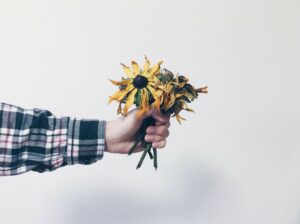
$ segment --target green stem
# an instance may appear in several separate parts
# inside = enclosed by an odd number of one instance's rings
[[[151,150],[152,146],[152,144],[147,142],[145,147],[144,150],[143,154],[142,155],[136,168],[137,169],[139,169],[141,166],[145,158],[145,157],[150,150]]]
[[[143,139],[145,135],[145,133],[142,133],[136,140],[132,147],[131,148],[128,153],[128,155],[131,155],[134,151],[137,146],[138,143],[143,140]]]
[[[152,147],[152,143],[150,142],[145,142],[144,140],[146,133],[147,128],[150,126],[155,124],[155,120],[153,117],[149,117],[144,120],[141,126],[140,131],[141,135],[138,136],[138,137],[131,148],[128,153],[128,155],[131,155],[134,151],[140,141],[142,141],[142,143],[144,150],[142,155],[136,168],[137,169],[139,169],[141,166],[147,154],[149,155],[150,159],[154,159],[153,158],[156,160],[155,165],[156,163],[157,164],[157,153],[155,150],[153,151],[156,155],[153,156],[151,152]],[[157,169],[157,165],[156,166]]]
[[[150,159],[153,159],[154,158],[151,152],[152,151],[148,151],[148,152]]]
[[[155,148],[153,148],[154,160],[154,166],[157,171],[158,166],[157,163],[157,149]]]

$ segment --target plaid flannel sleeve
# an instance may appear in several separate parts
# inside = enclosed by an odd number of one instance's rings
[[[62,117],[54,116],[50,111],[37,108],[31,109],[26,109],[7,103],[0,103],[0,176],[16,175],[31,171],[41,172],[52,171],[62,166],[77,164],[91,164],[103,158],[105,147],[105,133],[106,121],[93,119],[82,119],[67,117]]]

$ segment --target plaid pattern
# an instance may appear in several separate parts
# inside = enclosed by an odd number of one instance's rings
[[[53,115],[50,111],[37,108],[31,109],[26,109],[7,103],[0,103],[0,176],[4,176],[21,174],[30,171],[42,172],[51,171],[63,166],[75,164],[91,164],[103,158],[105,147],[105,133],[106,121],[86,119],[80,119],[68,117],[58,117]]]

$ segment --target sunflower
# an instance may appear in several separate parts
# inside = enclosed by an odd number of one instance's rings
[[[190,109],[186,103],[190,103],[198,97],[198,93],[208,93],[207,86],[196,89],[194,86],[189,83],[188,84],[189,80],[187,77],[180,75],[176,75],[176,77],[173,83],[174,85],[175,98],[173,106],[172,105],[173,116],[175,116],[178,122],[181,123],[181,120],[186,120],[185,118],[179,115],[179,113],[183,110],[189,111],[190,112],[194,112],[194,110]]]
[[[160,65],[164,62],[160,61],[151,67],[150,62],[145,55],[145,62],[142,69],[139,66],[135,61],[131,61],[131,68],[127,66],[122,63],[121,64],[127,77],[122,79],[122,81],[118,81],[110,80],[113,84],[119,86],[119,90],[109,98],[109,104],[113,101],[119,102],[118,112],[125,116],[128,114],[128,110],[134,103],[138,108],[137,116],[139,117],[148,112],[151,108],[155,108],[160,112],[160,95],[162,94],[162,90],[156,89],[157,85],[155,82],[157,81],[156,75],[160,72]],[[126,105],[122,109],[122,103]]]
[[[207,93],[207,86],[198,89],[194,88],[190,83],[189,85],[189,80],[187,77],[177,74],[176,76],[170,71],[166,69],[162,69],[160,73],[158,74],[157,78],[159,79],[158,84],[158,88],[162,90],[161,99],[161,110],[166,111],[172,114],[172,117],[176,117],[177,121],[181,124],[181,120],[185,120],[186,119],[178,114],[183,110],[191,112],[195,112],[188,107],[187,103],[189,103],[198,97],[198,93]]]

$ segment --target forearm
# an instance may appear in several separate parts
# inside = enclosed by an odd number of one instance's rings
[[[17,175],[31,170],[39,172],[51,171],[63,166],[75,164],[91,164],[102,158],[105,150],[105,132],[106,122],[95,119],[80,119],[68,117],[59,117],[55,116],[49,111],[36,108],[32,109],[27,109],[4,103],[0,103],[0,175]]]

